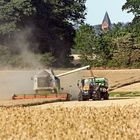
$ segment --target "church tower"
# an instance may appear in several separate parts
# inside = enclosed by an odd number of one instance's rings
[[[104,32],[108,31],[111,27],[111,21],[107,12],[106,12],[102,23],[101,27]]]

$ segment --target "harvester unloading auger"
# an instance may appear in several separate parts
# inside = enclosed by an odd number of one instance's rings
[[[60,77],[73,73],[86,69],[89,69],[90,68],[89,64],[88,66],[86,66],[73,70],[60,74],[56,75],[55,76],[52,69],[46,69],[42,70],[37,74],[35,75],[33,79],[34,83],[34,88],[35,94],[25,94],[19,95],[14,94],[12,98],[13,99],[29,99],[40,98],[59,99],[70,100],[72,95],[69,93],[67,93],[61,90],[60,81],[59,77]]]

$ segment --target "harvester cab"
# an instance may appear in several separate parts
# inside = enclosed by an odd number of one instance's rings
[[[60,92],[60,79],[54,75],[53,70],[51,69],[44,69],[46,70],[42,70],[34,76],[34,90],[36,93],[37,94],[38,94],[42,93],[42,95],[44,91],[45,95],[47,93],[56,93]]]
[[[78,84],[77,84],[80,90],[78,97],[78,99],[79,101],[92,99],[93,100],[97,100],[95,99],[100,100],[102,99],[107,100],[109,98],[108,89],[108,80],[106,78],[94,77],[88,77],[90,78],[85,78],[80,81],[78,81]]]

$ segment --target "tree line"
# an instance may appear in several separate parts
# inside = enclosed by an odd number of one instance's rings
[[[76,42],[75,46],[76,52],[80,54],[82,64],[88,64],[92,65],[96,67],[105,67],[130,68],[140,68],[140,4],[139,0],[135,0],[135,1],[131,0],[127,0],[125,4],[122,6],[122,10],[127,10],[128,13],[132,12],[134,14],[134,18],[132,22],[130,23],[121,23],[113,24],[112,28],[106,32],[101,32],[97,34],[96,31],[93,26],[86,24],[81,25],[79,29],[77,30],[76,35],[75,42]]]
[[[38,60],[45,66],[66,67],[71,66],[72,57],[71,56],[71,50],[74,49],[74,51],[80,54],[81,58],[81,64],[83,65],[88,64],[96,66],[115,67],[140,67],[140,38],[140,4],[139,0],[127,0],[125,4],[122,6],[122,10],[127,10],[128,14],[130,12],[134,14],[134,18],[132,22],[127,24],[117,23],[119,24],[114,24],[112,29],[105,33],[97,34],[94,28],[90,25],[84,24],[86,13],[86,8],[85,4],[86,0],[0,0],[0,65],[4,65],[8,64],[14,67],[18,67],[19,66],[24,67],[29,66],[23,59],[28,57],[30,62],[32,58],[27,56],[28,52],[30,52],[35,55],[35,59]]]
[[[55,66],[67,66],[70,62],[71,47],[72,47],[74,43],[75,31],[75,27],[84,22],[86,13],[85,12],[86,7],[85,6],[85,0],[0,0],[0,36],[1,54],[8,54],[14,59],[12,56],[15,56],[21,53],[24,45],[27,44],[26,49],[28,48],[32,53],[36,54],[40,54],[44,56],[42,60],[49,61],[48,57],[52,57],[54,67]],[[22,39],[23,45],[17,45],[17,41]],[[18,64],[15,61],[11,63],[11,58],[10,60],[10,64],[14,65]],[[5,59],[5,55],[1,55],[1,59]]]

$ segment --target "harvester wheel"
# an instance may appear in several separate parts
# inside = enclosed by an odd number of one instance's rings
[[[108,100],[109,99],[109,95],[108,92],[105,92],[104,95],[104,100]]]
[[[72,100],[72,95],[71,94],[67,94],[67,99],[65,100],[70,101]]]
[[[83,101],[83,96],[81,92],[78,94],[78,101]]]

